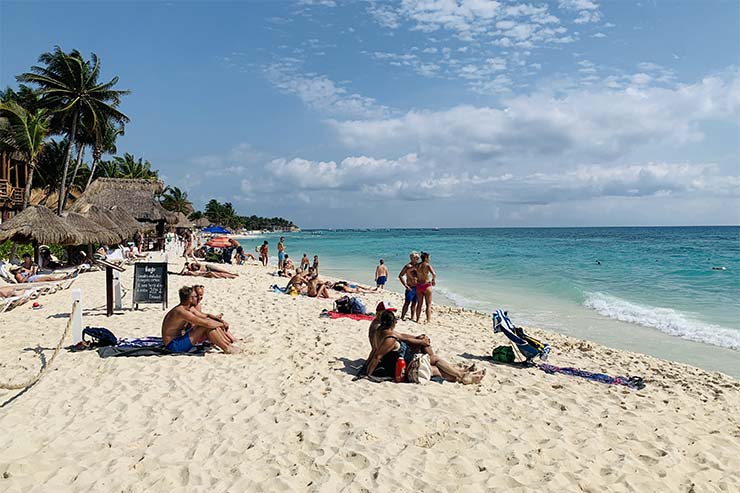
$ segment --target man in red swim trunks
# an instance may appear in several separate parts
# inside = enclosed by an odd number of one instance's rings
[[[417,299],[416,314],[416,321],[420,322],[420,316],[423,304],[426,304],[426,323],[430,322],[431,318],[432,291],[432,287],[436,285],[436,274],[433,268],[429,262],[430,258],[430,254],[426,252],[421,252],[421,262],[416,268],[417,279],[416,288]]]

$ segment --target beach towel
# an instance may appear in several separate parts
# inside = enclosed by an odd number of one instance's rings
[[[606,374],[588,372],[588,371],[567,367],[563,368],[543,363],[536,365],[543,371],[549,374],[559,373],[567,375],[575,376],[602,383],[614,385],[621,385],[626,386],[635,390],[642,390],[645,386],[642,378],[637,376],[626,377],[620,376],[613,377]]]
[[[123,346],[107,346],[96,349],[101,358],[116,357],[122,356],[127,357],[152,356],[205,356],[205,350],[203,346],[195,346],[190,352],[172,352],[161,346],[139,347]]]
[[[334,311],[328,311],[327,314],[330,319],[349,318],[353,320],[362,321],[369,321],[374,319],[375,317],[372,315],[357,314],[341,313]]]

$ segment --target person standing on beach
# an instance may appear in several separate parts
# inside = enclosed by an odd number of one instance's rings
[[[185,243],[184,251],[183,256],[187,262],[190,257],[194,263],[196,260],[193,251],[193,240],[194,242],[193,234],[190,229],[185,229],[183,233],[183,239]]]
[[[231,344],[224,333],[223,322],[198,316],[191,312],[191,308],[196,307],[198,298],[192,287],[186,286],[179,290],[180,303],[166,314],[163,320],[161,332],[164,346],[168,350],[175,353],[182,353],[190,351],[197,342],[206,338],[226,353],[236,353],[240,352],[239,348]]]
[[[316,276],[320,275],[319,274],[319,259],[318,255],[314,255],[313,260],[313,266],[312,266]]]
[[[285,249],[284,244],[285,238],[281,236],[278,243],[277,247],[278,253],[278,270],[283,270],[283,266],[285,258]]]
[[[375,275],[376,286],[376,290],[383,290],[385,285],[387,281],[388,271],[387,267],[384,264],[384,260],[380,258],[379,264],[376,268]]]
[[[421,263],[417,266],[416,271],[417,278],[416,283],[417,304],[416,309],[416,321],[420,322],[420,316],[423,304],[426,304],[426,319],[425,323],[429,323],[431,319],[432,287],[436,285],[436,274],[433,268],[429,262],[430,258],[430,254],[426,252],[421,252]]]
[[[304,271],[304,272],[309,270],[310,263],[308,257],[306,253],[304,253],[300,263],[300,269]]]
[[[259,251],[260,255],[260,259],[263,265],[263,266],[267,266],[268,262],[268,256],[269,250],[268,245],[268,241],[265,240]]]
[[[399,280],[405,289],[405,299],[401,314],[401,320],[404,320],[409,307],[412,321],[413,321],[416,310],[417,299],[416,294],[416,269],[419,259],[419,255],[416,251],[412,251],[409,256],[409,262],[403,268],[398,277]]]

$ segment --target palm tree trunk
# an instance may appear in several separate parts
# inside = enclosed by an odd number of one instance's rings
[[[99,160],[94,158],[93,163],[90,175],[88,179],[87,183],[85,187],[85,191],[89,187],[93,179],[94,174]]]
[[[75,182],[76,176],[81,165],[82,160],[84,153],[84,145],[80,143],[76,164],[74,169],[73,174],[66,192],[64,198],[62,205],[62,211],[66,207],[66,203],[73,187]]]
[[[62,179],[59,190],[58,201],[57,214],[61,216],[63,209],[63,198],[66,192],[66,176],[68,171],[72,148],[75,142],[77,126],[80,113],[79,109],[78,109],[73,120],[68,136],[69,140],[69,145],[67,150],[65,159]]]
[[[28,207],[30,200],[30,196],[32,188],[32,183],[36,166],[36,163],[32,161],[28,164],[29,168],[29,171],[26,184],[23,202],[22,206],[22,210]]]

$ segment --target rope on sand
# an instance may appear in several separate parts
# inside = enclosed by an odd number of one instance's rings
[[[53,353],[48,362],[35,376],[25,382],[17,384],[4,383],[0,383],[0,389],[5,390],[20,390],[35,384],[40,380],[51,367],[54,360],[63,346],[65,340],[69,333],[71,327],[73,316],[79,305],[79,301],[74,301],[73,304],[72,309],[63,334],[55,348]]]

